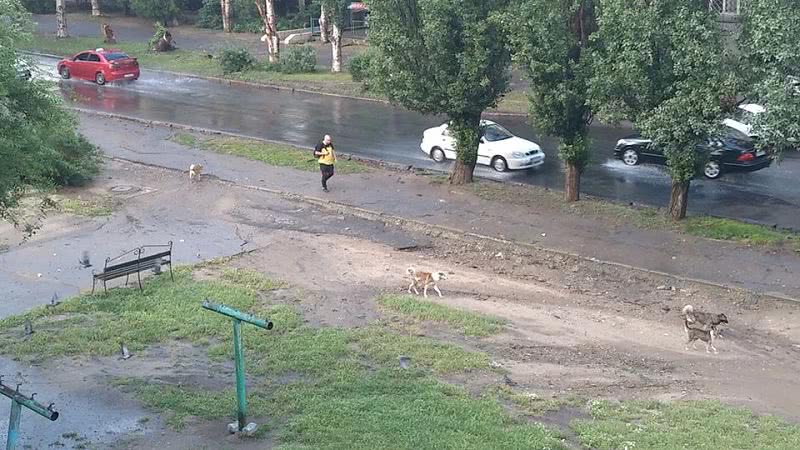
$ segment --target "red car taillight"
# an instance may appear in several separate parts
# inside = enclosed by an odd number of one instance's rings
[[[748,152],[749,153],[743,153],[737,157],[737,161],[742,162],[747,162],[752,161],[756,158],[753,154]]]
[[[120,67],[119,64],[115,63],[111,63],[110,67],[113,69],[118,69]]]

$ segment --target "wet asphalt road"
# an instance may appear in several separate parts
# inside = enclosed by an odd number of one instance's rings
[[[144,70],[139,81],[101,87],[89,82],[73,80],[59,82],[61,93],[75,106],[153,120],[166,121],[232,132],[289,143],[310,148],[326,133],[331,134],[339,151],[427,168],[448,169],[447,165],[439,165],[430,160],[419,148],[422,130],[444,122],[442,117],[425,116],[386,104],[326,96],[222,85],[204,80],[178,77]],[[755,173],[729,174],[716,181],[702,179],[694,181],[690,193],[690,211],[800,229],[800,182],[800,155],[789,155],[782,163]],[[613,158],[613,148],[617,139],[632,132],[625,128],[596,125],[591,130],[593,160],[582,179],[582,192],[613,200],[659,206],[667,205],[670,187],[669,177],[658,166],[627,167]],[[517,135],[540,143],[547,155],[546,164],[535,169],[502,174],[480,167],[476,172],[480,177],[539,185],[559,189],[563,187],[563,176],[554,138],[540,135],[522,117],[496,117],[495,119]],[[42,58],[43,66],[55,67],[55,60]]]

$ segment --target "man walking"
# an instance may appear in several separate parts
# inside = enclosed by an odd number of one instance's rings
[[[318,159],[319,164],[322,177],[322,186],[324,192],[328,192],[327,182],[334,174],[334,165],[336,161],[336,156],[330,135],[325,135],[321,143],[315,147],[314,154]]]

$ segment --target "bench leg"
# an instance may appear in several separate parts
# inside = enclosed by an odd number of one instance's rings
[[[104,291],[104,295],[107,294],[107,284],[106,280],[103,280]]]
[[[126,280],[125,285],[127,288],[129,281],[129,275],[130,274],[126,275]]]
[[[138,283],[140,291],[144,291],[143,290],[141,279],[141,272],[139,271],[137,271],[137,275]]]
[[[172,269],[171,260],[170,258],[169,264],[168,262],[169,266],[171,281],[174,282],[174,278]]]
[[[96,282],[96,278],[93,277],[93,284],[91,294],[94,295]]]

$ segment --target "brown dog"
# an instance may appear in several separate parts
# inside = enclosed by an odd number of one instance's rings
[[[200,176],[203,170],[203,166],[199,164],[191,164],[189,170],[189,175],[190,181],[199,181]]]
[[[432,286],[439,296],[439,297],[443,297],[441,292],[436,284],[437,281],[446,280],[448,275],[444,272],[418,272],[413,267],[409,267],[406,272],[411,281],[408,288],[409,295],[413,289],[418,296],[419,292],[416,288],[420,286],[423,287],[423,294],[426,299],[428,286]]]

